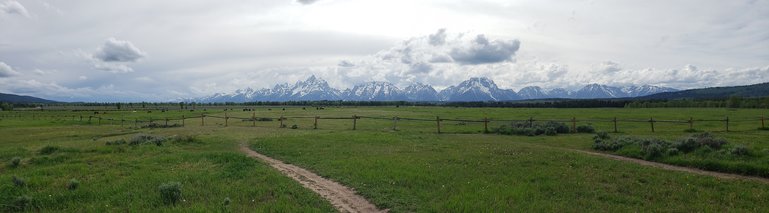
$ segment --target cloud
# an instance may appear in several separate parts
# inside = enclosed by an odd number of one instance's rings
[[[23,5],[16,1],[10,0],[12,1],[8,1],[0,3],[0,11],[4,13],[20,15],[25,17],[29,17],[29,13]]]
[[[603,74],[610,73],[614,73],[622,70],[622,69],[618,63],[610,61],[606,61],[594,66],[594,70],[598,72],[599,73],[605,73]]]
[[[98,70],[100,70],[115,73],[125,73],[134,72],[133,68],[130,67],[124,64],[108,63],[98,63],[98,62],[94,64],[94,68]]]
[[[496,63],[506,61],[510,61],[520,47],[520,42],[517,40],[500,41],[500,40],[489,41],[482,33],[475,38],[474,42],[466,46],[454,48],[450,54],[454,61],[464,64],[477,64]]]
[[[297,0],[295,1],[301,4],[306,5],[312,4],[318,1],[319,0]]]
[[[17,72],[10,66],[3,62],[0,62],[0,78],[4,78],[11,77],[19,74]]]
[[[443,45],[446,41],[446,30],[447,29],[444,28],[440,29],[434,34],[429,35],[429,43],[434,46]]]
[[[355,66],[355,64],[351,62],[346,60],[343,60],[338,63],[338,66],[343,67],[351,67]]]
[[[114,38],[109,38],[102,46],[98,48],[96,52],[93,54],[93,58],[105,62],[135,62],[146,56],[146,53],[139,49],[130,42],[123,40],[118,40]]]

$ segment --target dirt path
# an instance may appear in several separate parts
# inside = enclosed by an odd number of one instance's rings
[[[387,210],[380,210],[374,205],[361,196],[357,195],[354,190],[338,183],[324,178],[305,169],[292,165],[284,163],[283,162],[258,153],[252,150],[245,144],[240,143],[240,150],[249,156],[255,158],[265,161],[271,166],[300,183],[306,188],[310,189],[329,201],[335,208],[341,212],[387,212]]]
[[[701,175],[705,175],[719,178],[728,179],[739,179],[752,180],[761,182],[769,184],[769,179],[765,178],[750,176],[709,171],[694,168],[678,166],[648,161],[632,158],[608,154],[572,149],[566,149],[568,150],[575,151],[581,153],[609,158],[611,159],[635,163],[637,164],[659,168],[667,170],[687,172]]]

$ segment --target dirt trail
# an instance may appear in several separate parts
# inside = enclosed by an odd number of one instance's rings
[[[240,143],[240,150],[245,153],[250,157],[257,158],[266,162],[271,166],[300,183],[306,188],[310,189],[329,201],[335,208],[341,212],[387,212],[387,210],[380,210],[374,205],[361,196],[357,195],[354,190],[338,183],[324,178],[305,169],[292,165],[284,163],[283,162],[252,151],[246,144]]]
[[[769,179],[765,178],[750,176],[709,171],[694,168],[678,166],[648,161],[632,158],[608,154],[572,149],[566,149],[568,150],[591,155],[604,157],[622,161],[630,162],[642,165],[654,167],[663,169],[667,170],[687,172],[692,173],[726,179],[741,179],[758,181],[760,182],[769,184]]]

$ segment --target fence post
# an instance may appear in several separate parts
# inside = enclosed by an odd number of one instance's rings
[[[134,126],[136,128],[138,128],[138,119],[135,119]]]
[[[205,114],[201,114],[201,126],[204,126],[205,122],[204,123]]]
[[[228,125],[228,120],[229,118],[227,113],[225,111],[225,127],[229,126]]]
[[[574,116],[571,121],[572,121],[572,133],[576,133],[577,132],[576,129],[576,119]]]
[[[353,130],[356,130],[357,119],[357,115],[353,115]]]
[[[393,126],[392,130],[395,131],[397,130],[397,123],[398,117],[396,116],[397,117],[393,117]]]
[[[284,121],[283,123],[284,117],[281,115],[279,119],[280,123],[280,127],[278,128],[284,128],[284,123],[283,125]]]
[[[617,119],[615,116],[613,120],[614,126],[614,133],[618,133],[617,120]]]
[[[98,117],[98,125],[102,125],[101,124],[102,117]]]
[[[84,116],[80,115],[80,120],[78,121],[82,122],[83,121],[83,117]]]
[[[654,132],[655,132],[654,126],[654,122],[655,122],[653,118],[653,117],[649,120],[651,127],[651,131]]]
[[[437,133],[439,134],[441,133],[441,129],[440,120],[439,116],[436,116],[437,128]]]
[[[185,125],[185,115],[182,115],[182,127],[186,126]]]
[[[255,127],[256,121],[255,112],[252,112],[252,127]]]
[[[168,120],[170,119],[166,118],[165,119],[165,126],[168,127]]]
[[[693,117],[690,117],[689,121],[688,121],[690,129],[689,127],[690,131],[691,130],[695,129],[693,127]]]
[[[488,129],[488,117],[484,117],[484,133],[488,133],[489,132]]]
[[[92,116],[89,116],[88,123],[91,124]]]
[[[725,120],[726,133],[727,132],[729,132],[729,117],[727,116]]]
[[[533,128],[533,120],[534,122],[533,117],[530,117],[529,121],[528,119],[529,123],[529,127],[532,128]]]
[[[319,116],[315,116],[314,119],[314,128],[312,129],[317,129]]]

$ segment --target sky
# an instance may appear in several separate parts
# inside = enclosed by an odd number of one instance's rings
[[[576,89],[590,82],[618,86],[651,84],[681,89],[752,84],[769,82],[769,0],[588,0],[582,1],[516,0],[398,0],[380,1],[358,0],[230,0],[210,1],[182,0],[143,0],[121,1],[93,0],[0,0],[0,93],[28,95],[62,101],[167,101],[198,97],[245,88],[269,88],[278,83],[293,83],[313,75],[323,78],[336,88],[346,88],[368,81],[387,81],[403,87],[416,82],[429,84],[440,90],[472,77],[489,77],[501,87],[517,90],[527,86]]]

